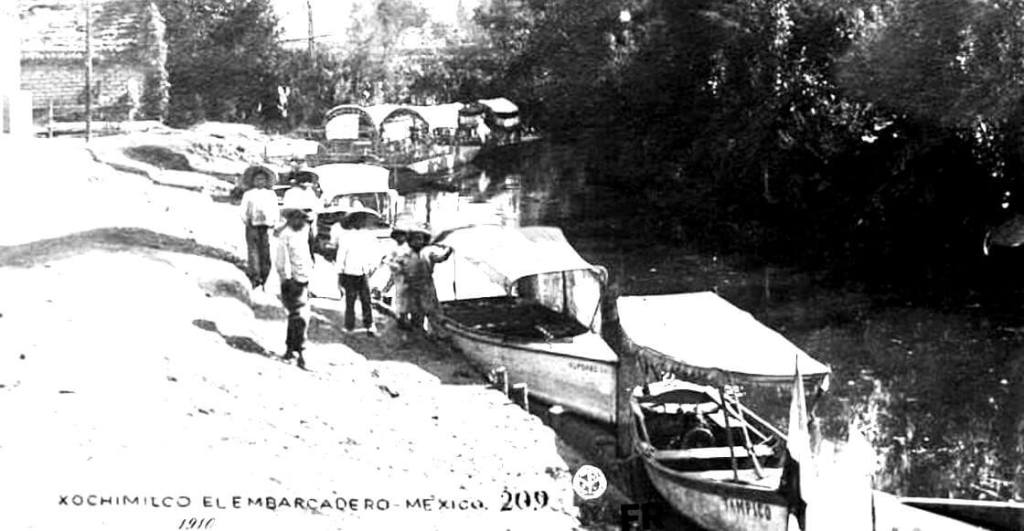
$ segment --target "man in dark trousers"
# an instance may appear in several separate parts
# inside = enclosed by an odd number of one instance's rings
[[[284,214],[286,224],[279,236],[276,261],[277,269],[281,282],[281,301],[288,314],[285,360],[297,358],[297,367],[305,369],[304,353],[307,329],[310,316],[308,296],[308,287],[313,268],[313,259],[310,251],[308,235],[312,215],[311,211],[300,209],[285,209]]]
[[[247,247],[248,263],[247,273],[254,288],[264,286],[271,270],[269,230],[278,224],[279,210],[276,194],[272,190],[273,177],[268,170],[259,169],[253,177],[253,187],[244,193],[241,202],[241,216],[245,226],[245,238]]]
[[[367,334],[371,336],[376,335],[370,298],[369,277],[382,263],[383,251],[374,234],[353,224],[347,217],[332,228],[332,243],[337,249],[336,262],[340,287],[345,297],[345,306],[344,325],[346,331],[353,332],[355,325],[355,305],[357,298],[361,305],[362,323]]]

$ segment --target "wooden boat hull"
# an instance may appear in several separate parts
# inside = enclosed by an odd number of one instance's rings
[[[674,471],[645,456],[644,466],[651,482],[662,497],[679,513],[706,529],[718,531],[786,531],[790,514],[785,501],[777,492],[716,481],[705,481],[691,475]]]
[[[505,367],[510,385],[525,381],[530,395],[546,403],[557,404],[585,417],[605,423],[614,423],[616,399],[616,363],[595,358],[613,358],[610,348],[596,333],[586,333],[569,339],[548,342],[507,340],[494,335],[477,332],[451,319],[441,318],[439,323],[459,350],[483,370]]]
[[[901,498],[900,503],[919,509],[951,518],[987,529],[1001,531],[1007,531],[1024,529],[1024,504],[1009,502],[947,499],[943,498]]]
[[[471,162],[481,150],[480,146],[459,146],[457,150],[453,147],[443,146],[441,152],[427,158],[416,161],[405,165],[404,167],[420,175],[424,175],[449,172]]]

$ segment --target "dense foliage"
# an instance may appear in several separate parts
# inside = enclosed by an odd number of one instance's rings
[[[1024,0],[492,0],[474,14],[474,32],[433,23],[415,0],[372,0],[354,3],[344,43],[307,52],[282,50],[269,0],[159,0],[169,46],[170,122],[187,124],[201,119],[272,121],[288,126],[317,125],[325,110],[339,103],[409,102],[422,103],[506,96],[522,104],[526,121],[551,137],[573,142],[589,177],[623,197],[621,213],[633,220],[630,228],[762,254],[820,260],[890,276],[903,266],[914,275],[979,259],[983,231],[1012,211],[1021,193],[1024,138]],[[291,88],[287,116],[275,113],[279,86]],[[398,44],[411,32],[432,44],[418,49]]]
[[[840,260],[844,264],[875,266],[885,275],[903,264],[917,271],[979,255],[984,228],[1000,216],[1004,190],[1012,190],[1021,160],[1020,102],[1024,70],[1022,1],[906,0],[496,0],[476,16],[502,58],[488,85],[528,105],[532,122],[548,132],[579,141],[592,177],[615,188],[652,219],[641,227],[708,239],[758,252]]]
[[[170,84],[170,106],[168,119],[173,124],[187,124],[206,119],[230,121],[250,120],[263,113],[264,108],[271,108],[270,102],[276,101],[282,51],[277,39],[277,22],[268,0],[158,0],[157,4],[166,22],[166,37],[169,48],[167,66]]]

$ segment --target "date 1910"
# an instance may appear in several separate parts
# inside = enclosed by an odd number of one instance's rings
[[[215,518],[204,518],[198,519],[193,517],[193,518],[182,519],[178,529],[181,530],[200,530],[211,529],[215,521]]]

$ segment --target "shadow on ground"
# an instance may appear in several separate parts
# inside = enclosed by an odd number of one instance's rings
[[[244,260],[225,250],[202,244],[190,238],[182,238],[140,228],[121,228],[111,227],[92,230],[10,246],[0,246],[0,266],[29,267],[57,259],[78,254],[89,249],[122,250],[144,248],[202,256],[231,263],[244,272],[245,268]]]
[[[344,311],[328,306],[331,301],[313,300],[314,320],[319,324],[310,327],[310,339],[315,342],[325,341],[342,343],[363,355],[371,362],[399,362],[412,363],[436,377],[444,384],[463,385],[478,385],[486,383],[486,379],[467,359],[444,340],[433,340],[426,338],[424,334],[400,329],[392,318],[375,314],[375,320],[379,333],[375,338],[358,331],[350,334],[343,332]]]
[[[221,336],[229,346],[238,350],[248,353],[257,354],[269,358],[277,358],[274,354],[266,349],[251,337],[226,335],[221,332],[215,322],[204,319],[196,319],[191,322],[196,327],[209,332],[215,333]]]

